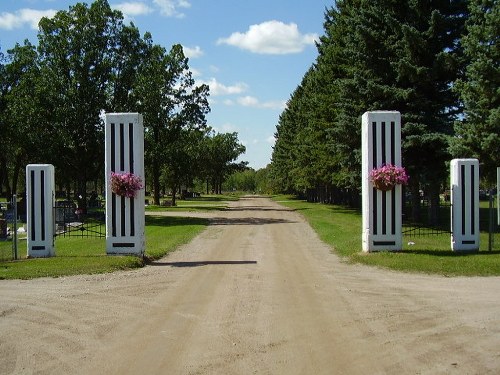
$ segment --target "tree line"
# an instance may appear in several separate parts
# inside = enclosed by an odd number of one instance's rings
[[[413,198],[414,218],[420,215],[420,189],[429,197],[432,211],[436,212],[440,191],[448,185],[449,161],[454,157],[475,157],[479,159],[483,183],[491,185],[500,162],[500,52],[498,43],[500,32],[500,8],[497,0],[439,0],[435,1],[359,0],[337,0],[333,6],[325,10],[324,34],[317,43],[318,56],[290,97],[277,125],[276,140],[269,172],[280,191],[305,193],[315,192],[311,199],[344,204],[359,205],[361,184],[361,115],[367,110],[396,110],[402,113],[402,161],[410,176],[408,190]]]
[[[138,112],[144,115],[146,184],[151,188],[155,204],[159,204],[161,193],[171,190],[175,204],[175,194],[182,187],[190,187],[195,179],[201,179],[212,185],[214,191],[219,192],[223,179],[235,170],[244,167],[245,163],[236,164],[235,160],[246,150],[238,140],[237,133],[218,134],[207,125],[206,116],[209,112],[209,86],[196,84],[181,45],[173,45],[169,51],[154,42],[149,31],[142,36],[133,23],[125,24],[122,13],[112,9],[106,0],[96,0],[90,6],[80,2],[65,11],[60,11],[52,18],[42,18],[39,24],[38,45],[34,46],[27,39],[0,56],[0,191],[8,195],[23,189],[20,185],[25,165],[29,163],[50,163],[56,166],[56,184],[65,190],[82,196],[82,202],[86,202],[87,186],[93,182],[104,182],[104,132],[103,113],[108,112]]]

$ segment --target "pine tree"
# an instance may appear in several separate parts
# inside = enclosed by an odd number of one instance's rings
[[[479,159],[481,164],[481,174],[488,182],[493,182],[495,178],[496,167],[500,167],[500,47],[498,43],[500,38],[500,6],[498,0],[471,0],[469,5],[470,17],[466,26],[466,34],[462,40],[467,62],[465,77],[457,81],[456,88],[465,106],[465,115],[463,121],[457,122],[456,127],[457,137],[454,141],[452,150],[456,157],[474,157]]]

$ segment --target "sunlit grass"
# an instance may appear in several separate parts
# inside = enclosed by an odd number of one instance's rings
[[[481,246],[479,253],[458,254],[451,251],[450,238],[449,234],[413,237],[403,236],[403,250],[399,252],[379,252],[366,254],[362,252],[361,231],[361,223],[362,219],[360,211],[339,206],[309,203],[284,196],[278,196],[273,198],[285,206],[295,209],[303,215],[324,242],[332,246],[335,252],[347,262],[360,263],[387,268],[400,271],[429,273],[453,276],[485,276],[500,275],[500,242],[492,252],[488,251],[488,233],[481,232],[480,239]]]

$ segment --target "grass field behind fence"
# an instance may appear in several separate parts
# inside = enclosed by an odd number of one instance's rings
[[[147,215],[146,220],[145,234],[146,240],[146,260],[133,256],[106,256],[105,238],[58,237],[55,241],[56,257],[37,259],[24,259],[17,261],[5,261],[11,259],[12,241],[0,241],[0,254],[5,255],[0,260],[0,279],[26,279],[40,277],[55,277],[80,274],[91,274],[112,272],[118,270],[135,268],[143,266],[145,261],[155,260],[178,248],[179,246],[188,242],[208,225],[208,220],[197,218],[185,218]],[[22,258],[26,258],[26,240],[19,240],[19,254]]]
[[[361,211],[338,206],[310,203],[290,197],[278,196],[273,198],[286,206],[294,209],[304,216],[323,241],[333,247],[334,251],[346,261],[353,263],[359,263],[387,268],[398,271],[430,273],[451,276],[500,276],[500,236],[497,232],[495,238],[496,242],[492,252],[488,251],[488,234],[482,226],[480,237],[480,252],[475,254],[458,254],[451,251],[449,234],[409,237],[403,235],[403,250],[399,252],[393,252],[363,253],[361,238],[362,218]]]

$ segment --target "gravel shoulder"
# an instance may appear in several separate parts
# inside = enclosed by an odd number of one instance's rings
[[[142,269],[108,274],[27,280],[0,280],[0,374],[363,374],[497,374],[500,368],[500,278],[456,278],[400,273],[363,266],[346,264],[321,242],[301,215],[265,198],[249,197],[231,203],[227,211],[204,213],[181,213],[187,215],[208,217],[212,223],[203,233],[174,253]]]

